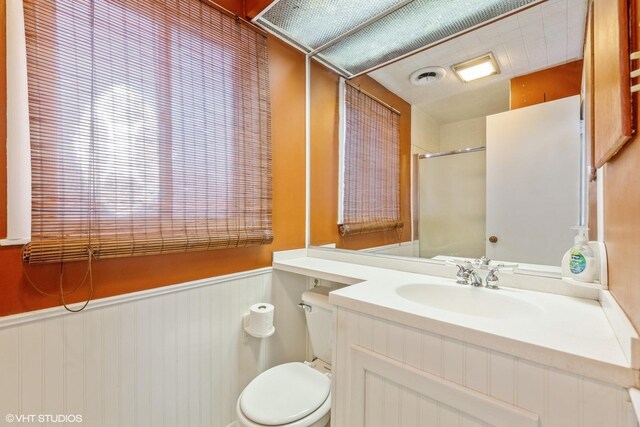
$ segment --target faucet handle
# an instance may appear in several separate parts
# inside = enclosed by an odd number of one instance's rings
[[[458,284],[465,285],[469,284],[470,270],[469,266],[466,266],[462,264],[456,264],[459,270],[458,271],[456,275],[457,279],[456,283]]]
[[[489,289],[499,289],[498,283],[499,279],[496,273],[500,271],[500,267],[495,267],[497,268],[492,268],[489,272],[486,278],[486,283],[485,287]]]

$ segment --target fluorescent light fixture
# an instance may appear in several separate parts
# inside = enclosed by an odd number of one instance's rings
[[[467,61],[453,65],[451,68],[458,76],[465,83],[492,75],[498,74],[500,73],[500,69],[491,52]]]
[[[254,22],[347,77],[359,75],[411,53],[436,44],[546,0],[324,0],[274,0],[272,4],[255,18]]]
[[[386,11],[404,3],[402,0],[312,0],[275,0],[272,5],[257,22],[266,27],[288,35],[310,51],[316,49],[347,32]]]

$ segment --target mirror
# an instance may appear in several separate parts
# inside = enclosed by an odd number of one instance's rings
[[[584,180],[586,155],[579,130],[582,57],[587,2],[583,0],[556,1],[549,0],[370,72],[367,76],[411,105],[411,195],[413,223],[403,225],[413,230],[411,239],[399,245],[389,238],[384,241],[362,238],[353,246],[366,251],[388,255],[415,256],[437,261],[460,257],[477,258],[483,255],[505,262],[516,262],[533,271],[558,272],[563,253],[572,246],[575,232],[569,228],[585,220]],[[501,73],[465,83],[454,73],[451,67],[490,52],[495,58]],[[317,67],[311,71],[312,128],[324,126],[336,119],[322,114],[318,102],[327,96],[314,87],[318,81],[329,78]],[[329,192],[325,197],[333,197],[313,168],[326,163],[317,156],[336,155],[315,149],[312,153],[312,189]],[[311,243],[329,243],[312,219],[326,208],[312,196],[311,215]],[[456,150],[481,147],[478,151],[453,154]],[[411,80],[411,75],[424,77],[417,86]],[[345,240],[337,243],[340,248],[349,248],[351,244]],[[548,124],[556,117],[558,124]]]

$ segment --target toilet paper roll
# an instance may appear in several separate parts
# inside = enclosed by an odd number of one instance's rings
[[[250,307],[249,321],[248,332],[257,335],[267,335],[273,328],[274,305],[266,303],[257,303]]]

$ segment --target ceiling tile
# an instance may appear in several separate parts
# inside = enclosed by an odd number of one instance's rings
[[[559,24],[568,25],[567,14],[566,11],[564,11],[550,15],[543,15],[543,22],[545,27],[550,27],[555,26]]]
[[[520,25],[517,17],[515,15],[510,17],[509,17],[495,23],[497,31],[501,34],[506,34],[514,30],[518,29]]]
[[[533,24],[541,22],[542,16],[542,9],[538,6],[536,6],[523,11],[517,14],[518,20],[521,25]]]
[[[542,9],[543,16],[550,15],[554,14],[560,11],[567,10],[567,0],[550,0],[541,5]]]
[[[541,39],[543,39],[545,35],[544,27],[541,25],[534,25],[528,24],[530,25],[523,26],[521,29],[522,36],[526,44],[527,40],[535,40],[537,43]]]
[[[516,41],[521,43],[523,40],[522,28],[518,26],[519,27],[507,33],[504,33],[502,36],[503,41],[506,42],[512,41]]]

